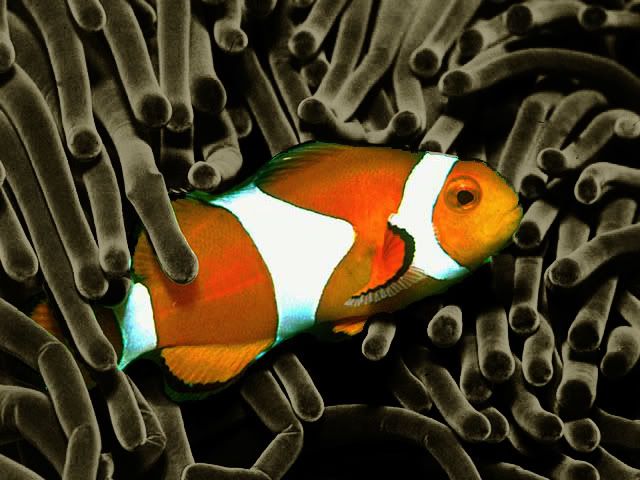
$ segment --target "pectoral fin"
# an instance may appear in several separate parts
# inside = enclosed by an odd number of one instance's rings
[[[410,235],[404,230],[388,223],[385,233],[384,240],[376,255],[373,264],[371,277],[369,283],[345,302],[345,305],[354,307],[374,303],[390,297],[422,280],[428,277],[420,270],[411,266],[414,252],[414,242]]]

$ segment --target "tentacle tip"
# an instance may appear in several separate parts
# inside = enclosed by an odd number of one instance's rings
[[[97,131],[93,128],[85,126],[78,126],[70,130],[67,136],[67,143],[69,150],[74,157],[79,160],[87,160],[95,158],[100,153],[103,145],[100,137]]]
[[[304,421],[310,423],[318,421],[322,417],[324,413],[324,403],[321,398],[314,397],[312,401],[307,402],[305,406],[297,412],[300,418]]]
[[[601,197],[602,193],[601,187],[595,178],[591,176],[586,176],[579,179],[574,188],[574,194],[577,200],[584,204],[589,205],[594,203]]]
[[[603,26],[607,19],[607,13],[605,9],[599,6],[591,6],[591,5],[582,8],[578,14],[578,21],[584,29],[590,31],[599,29]]]
[[[462,70],[454,70],[446,72],[443,76],[442,74],[438,84],[439,89],[442,94],[449,96],[460,96],[465,94],[471,89],[473,84],[471,76],[466,72]]]
[[[492,443],[498,443],[506,439],[510,431],[510,427],[509,423],[505,417],[492,407],[488,409],[484,409],[480,412],[488,418],[491,424],[491,432],[489,436],[485,441]]]
[[[459,46],[461,54],[468,58],[477,55],[482,49],[484,45],[484,40],[482,36],[478,31],[474,29],[470,29],[462,33],[459,39]]]
[[[521,185],[520,192],[524,197],[528,199],[533,200],[542,196],[546,189],[546,180],[539,175],[530,174],[525,176],[522,180]]]
[[[420,150],[425,150],[431,152],[436,152],[445,153],[442,145],[438,140],[434,139],[428,139],[423,141],[420,145]]]
[[[556,175],[564,171],[567,163],[566,158],[563,152],[556,148],[544,148],[538,155],[537,161],[540,168],[547,173],[552,175]]]
[[[14,45],[10,42],[0,42],[0,73],[4,73],[10,70],[13,65],[14,65],[16,56],[15,51]]]
[[[485,440],[491,435],[491,424],[485,416],[477,413],[474,413],[466,416],[466,417],[462,422],[461,428],[465,434],[465,439],[474,442],[480,442]]]
[[[197,276],[199,267],[198,260],[194,252],[188,247],[188,251],[184,252],[180,255],[171,255],[171,265],[164,265],[164,271],[171,280],[178,284],[190,284]]]
[[[86,362],[94,369],[99,372],[103,372],[112,371],[117,369],[117,355],[112,345],[104,338],[95,341],[88,345],[87,354],[82,356]]]
[[[104,253],[101,257],[101,267],[105,273],[112,277],[117,277],[125,275],[129,271],[131,264],[131,257],[128,249],[115,246],[104,248]]]
[[[589,419],[583,419],[575,422],[568,423],[565,428],[565,437],[573,449],[582,453],[588,453],[593,451],[600,445],[601,437],[600,430],[593,420]]]
[[[414,136],[420,128],[420,120],[415,113],[408,111],[400,111],[395,114],[391,120],[391,127],[396,137],[404,138]]]
[[[481,371],[486,379],[494,383],[503,383],[510,379],[515,371],[515,363],[513,359],[513,355],[509,352],[495,350],[487,354],[485,359],[481,366]]]
[[[508,10],[506,14],[505,24],[510,33],[516,35],[523,35],[527,33],[532,26],[533,22],[533,15],[530,8],[526,5],[513,5]]]
[[[591,407],[592,403],[591,393],[588,386],[584,382],[574,379],[570,379],[558,388],[556,395],[561,415],[564,412],[570,412],[574,415],[584,413]]]
[[[304,60],[312,56],[318,50],[318,43],[313,33],[307,30],[301,29],[294,33],[289,40],[288,46],[291,53],[293,55],[297,58]]]
[[[509,322],[511,329],[516,333],[522,335],[530,335],[536,331],[540,324],[537,310],[529,305],[521,304],[520,305],[516,304],[510,309]]]
[[[217,170],[211,164],[204,162],[195,162],[190,168],[188,174],[188,182],[195,188],[201,190],[214,190],[221,182],[221,177]]]
[[[418,49],[413,52],[410,58],[410,67],[417,76],[424,79],[428,79],[432,77],[437,73],[441,66],[442,58],[434,51],[430,49]]]
[[[564,257],[566,258],[557,259],[549,268],[549,273],[548,277],[552,285],[563,288],[569,288],[575,286],[581,276],[581,269],[579,264],[574,259]]]
[[[172,108],[170,102],[164,95],[157,93],[150,93],[143,95],[135,109],[134,110],[137,112],[136,116],[140,122],[149,127],[154,128],[162,127],[168,123],[172,114]]]
[[[628,115],[617,119],[614,125],[614,132],[619,138],[628,139],[635,139],[640,137],[640,118],[636,115]]]
[[[297,110],[298,116],[303,120],[311,124],[318,124],[323,122],[327,119],[328,113],[328,107],[321,101],[313,97],[309,97],[302,100],[299,104]]]
[[[524,221],[520,225],[517,231],[513,235],[513,241],[518,247],[524,250],[531,249],[539,246],[541,239],[539,228],[535,223]]]
[[[534,358],[531,363],[524,372],[525,380],[531,385],[537,387],[541,387],[548,384],[554,374],[551,365],[544,361],[537,361]]]
[[[540,432],[539,436],[540,440],[547,442],[553,442],[558,440],[563,436],[564,425],[561,419],[557,415],[551,414],[548,414],[541,416],[538,427]]]
[[[451,347],[457,343],[462,333],[462,324],[455,319],[447,315],[440,315],[438,321],[431,321],[427,328],[427,333],[432,342],[437,346],[441,348],[447,348]]]
[[[191,82],[192,101],[194,108],[202,112],[212,114],[217,114],[221,112],[226,105],[227,101],[227,93],[222,83],[219,79],[211,77],[200,77]]]
[[[594,324],[582,322],[577,322],[572,324],[569,330],[567,339],[572,350],[579,352],[590,352],[595,350],[600,346],[602,338]]]
[[[15,281],[20,283],[24,283],[33,278],[37,274],[39,267],[38,259],[34,256],[26,256],[19,259],[12,265],[10,269],[6,268],[6,272],[9,277]],[[0,186],[3,184],[0,180]]]
[[[389,346],[387,342],[377,338],[371,339],[365,339],[362,344],[362,353],[367,360],[374,361],[378,361],[383,359],[387,354],[389,350]]]
[[[602,359],[600,367],[601,371],[607,378],[614,379],[620,378],[627,374],[632,366],[624,353],[620,352],[608,352]]]
[[[146,440],[144,424],[136,425],[135,427],[128,423],[126,427],[127,431],[122,431],[117,434],[118,440],[123,449],[129,452],[133,452],[137,449],[144,445]]]
[[[218,46],[224,51],[231,54],[238,54],[244,51],[248,45],[248,38],[245,32],[240,29],[227,29],[218,36],[216,38]]]
[[[100,9],[100,10],[93,13],[89,16],[86,16],[83,20],[81,25],[79,21],[79,24],[84,30],[91,32],[97,32],[102,31],[106,24],[106,15],[104,14],[104,10]]]
[[[102,30],[106,24],[106,14],[104,9],[98,1],[84,1],[79,4],[73,1],[75,8],[70,9],[74,18],[79,27],[86,31],[95,32]]]
[[[81,266],[78,272],[74,272],[75,282],[78,290],[83,297],[92,300],[97,300],[103,297],[108,288],[108,283],[101,269],[96,265],[91,264]]]
[[[179,133],[188,131],[193,126],[194,116],[192,106],[184,103],[173,103],[171,110],[171,117],[166,127],[173,132]]]

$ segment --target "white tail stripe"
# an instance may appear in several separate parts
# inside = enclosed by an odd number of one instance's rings
[[[146,352],[154,350],[157,346],[157,337],[151,300],[148,289],[142,284],[134,283],[131,287],[125,301],[113,310],[121,329],[123,346],[122,356],[117,367],[123,369],[133,360]]]
[[[414,258],[411,265],[433,278],[442,280],[458,278],[469,273],[467,269],[459,264],[444,251],[436,237],[433,225],[433,211],[439,194],[452,168],[457,160],[456,156],[427,152],[419,162],[413,168],[405,184],[402,200],[398,212],[389,217],[390,223],[407,231],[413,237],[415,244]]]
[[[242,189],[209,202],[228,210],[238,219],[253,241],[269,270],[274,286],[278,317],[277,344],[314,324],[317,307],[327,282],[338,264],[348,252],[355,240],[355,232],[352,226],[346,221],[307,210],[293,205],[264,193],[252,183]]]

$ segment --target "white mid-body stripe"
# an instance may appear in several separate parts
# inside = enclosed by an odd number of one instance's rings
[[[428,152],[413,168],[406,182],[400,206],[397,213],[389,217],[390,223],[404,229],[413,237],[415,244],[414,257],[411,266],[436,279],[454,279],[469,273],[467,269],[456,262],[443,250],[436,237],[433,225],[433,212],[435,204],[449,173],[458,158],[454,156]]]
[[[303,209],[264,193],[251,182],[245,187],[228,195],[213,200],[208,203],[227,209],[236,217],[250,236],[264,260],[273,281],[278,317],[276,344],[313,325],[318,305],[325,286],[337,265],[347,253],[355,241],[355,231],[347,221]]]

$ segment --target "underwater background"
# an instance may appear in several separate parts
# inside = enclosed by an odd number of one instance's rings
[[[191,0],[0,0],[0,478],[15,479],[441,479],[639,479],[640,475],[640,231],[638,215],[640,124],[640,1],[615,0]],[[142,359],[122,371],[87,302],[117,303],[125,295],[132,251],[143,224],[167,275],[180,283],[192,279],[198,268],[172,213],[170,201],[194,189],[221,193],[241,182],[280,151],[310,140],[428,150],[484,161],[501,173],[519,194],[525,215],[511,245],[457,286],[396,313],[371,318],[362,333],[341,341],[322,342],[304,334],[268,353],[231,387],[205,399],[174,403],[164,395],[164,382],[179,388],[160,366]],[[49,334],[28,317],[43,294],[55,305],[63,327]]]

